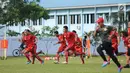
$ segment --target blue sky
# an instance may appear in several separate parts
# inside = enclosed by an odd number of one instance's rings
[[[82,6],[93,5],[104,4],[108,4],[121,3],[126,3],[130,2],[130,0],[41,0],[40,4],[44,7],[47,8],[61,7],[65,7],[76,6]]]

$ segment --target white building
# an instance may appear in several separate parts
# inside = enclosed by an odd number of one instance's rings
[[[58,29],[61,34],[63,30],[63,26],[67,25],[68,26],[70,31],[75,30],[78,32],[79,36],[82,36],[84,31],[88,32],[94,29],[96,25],[95,21],[96,21],[98,17],[103,17],[105,20],[105,24],[109,25],[111,24],[111,20],[110,18],[111,14],[117,13],[118,11],[122,9],[124,12],[124,19],[126,19],[130,20],[130,1],[128,0],[90,0],[92,1],[88,0],[41,0],[41,5],[49,10],[50,10],[49,16],[50,14],[50,19],[46,20],[42,19],[37,20],[37,22],[36,24],[32,24],[32,21],[25,21],[23,24],[19,25],[11,25],[7,28],[18,32],[22,32],[25,29],[29,28],[27,24],[31,24],[30,28],[41,31],[41,28],[44,26],[49,26],[51,27],[56,26],[61,27]]]

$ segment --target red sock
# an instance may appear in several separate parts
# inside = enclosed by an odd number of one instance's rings
[[[37,55],[36,54],[36,58],[42,63],[42,59]]]
[[[57,60],[59,63],[59,59],[60,57],[58,53],[56,54]]]
[[[68,62],[68,52],[66,50],[65,54],[67,64]]]
[[[24,54],[28,61],[31,61],[28,54]]]
[[[35,55],[33,55],[32,60],[32,64],[34,64],[35,60]]]

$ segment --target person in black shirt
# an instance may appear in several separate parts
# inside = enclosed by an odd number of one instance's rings
[[[118,72],[121,72],[122,68],[123,68],[117,59],[116,56],[114,56],[112,45],[111,40],[112,35],[110,35],[110,33],[113,27],[109,27],[104,25],[104,19],[102,18],[98,18],[97,22],[98,24],[98,25],[94,33],[95,38],[97,34],[98,35],[100,36],[100,40],[101,42],[99,46],[97,47],[97,51],[101,57],[104,61],[104,64],[103,62],[102,67],[104,67],[108,65],[109,63],[106,58],[103,52],[103,50],[105,50],[107,55],[111,57],[114,62],[118,67]]]

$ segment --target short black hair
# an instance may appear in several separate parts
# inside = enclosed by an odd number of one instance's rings
[[[25,31],[30,32],[32,32],[28,29],[25,29]]]
[[[128,32],[126,31],[125,31],[120,32],[124,35],[123,36],[127,37],[128,36]]]
[[[59,34],[59,32],[58,31],[54,31],[54,34]]]
[[[72,32],[77,33],[74,29]]]
[[[68,30],[68,26],[67,26],[62,27]]]

